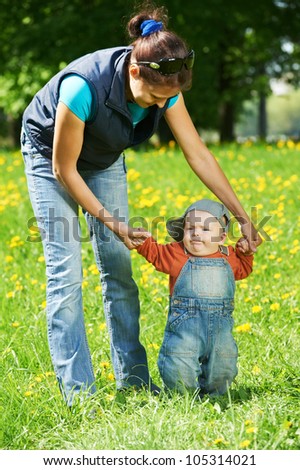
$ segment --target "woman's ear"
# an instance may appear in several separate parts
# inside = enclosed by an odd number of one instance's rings
[[[138,65],[133,63],[129,65],[129,75],[134,79],[138,79],[140,75],[140,70]]]

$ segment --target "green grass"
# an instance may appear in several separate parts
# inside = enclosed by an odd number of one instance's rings
[[[94,398],[70,412],[63,403],[53,373],[47,345],[45,313],[45,277],[41,243],[27,241],[37,235],[27,227],[32,216],[20,152],[0,151],[1,193],[0,211],[1,269],[0,371],[2,379],[0,386],[0,448],[5,449],[160,449],[241,449],[294,450],[300,448],[299,399],[299,353],[300,217],[299,213],[300,149],[290,142],[272,146],[252,145],[215,146],[211,149],[226,173],[247,211],[255,217],[272,240],[264,242],[255,257],[254,271],[248,279],[237,283],[234,333],[239,349],[239,374],[228,395],[199,402],[190,397],[177,396],[156,398],[145,393],[116,396],[98,279],[90,243],[83,243],[84,295],[86,325],[98,389]],[[212,196],[193,174],[176,148],[170,147],[127,153],[130,209],[132,218],[139,217],[161,242],[167,238],[163,220],[182,213],[193,199]],[[156,383],[161,384],[156,364],[158,350],[162,340],[168,302],[168,281],[164,274],[158,273],[137,254],[132,252],[134,275],[140,289],[141,314],[141,339],[147,349],[150,371]],[[96,416],[91,419],[90,410],[96,407]]]

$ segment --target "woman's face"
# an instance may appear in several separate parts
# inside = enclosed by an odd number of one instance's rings
[[[148,83],[140,77],[139,72],[139,66],[135,64],[131,64],[129,67],[129,86],[131,94],[131,99],[141,107],[143,108],[147,108],[156,104],[159,108],[163,108],[168,98],[174,97],[176,95],[181,91],[177,88],[172,88],[164,86],[158,85],[152,85]]]

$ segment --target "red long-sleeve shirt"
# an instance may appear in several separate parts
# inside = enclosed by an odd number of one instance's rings
[[[152,264],[153,264],[156,270],[169,274],[169,283],[170,295],[172,295],[176,280],[181,270],[188,259],[193,256],[185,252],[183,242],[174,242],[166,245],[160,244],[153,238],[149,237],[142,245],[137,248],[137,251]],[[244,256],[239,249],[231,246],[225,247],[221,246],[220,250],[214,254],[202,256],[206,258],[222,258],[226,259],[232,268],[235,280],[240,280],[246,278],[252,272],[253,260],[253,255]]]

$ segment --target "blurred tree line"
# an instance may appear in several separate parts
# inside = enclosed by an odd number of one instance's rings
[[[245,0],[163,0],[155,3],[167,6],[170,18],[169,28],[182,36],[196,53],[192,90],[185,95],[187,105],[196,126],[203,129],[217,129],[222,142],[235,139],[234,127],[242,111],[244,102],[256,98],[259,104],[259,134],[262,139],[266,137],[266,98],[271,93],[270,78],[282,78],[297,87],[300,81],[300,0],[261,0],[255,3]],[[73,59],[94,50],[128,44],[125,29],[127,21],[136,7],[136,2],[131,0],[16,0],[0,0],[0,119],[4,130],[18,137],[22,112],[36,91],[47,82],[51,76]]]

